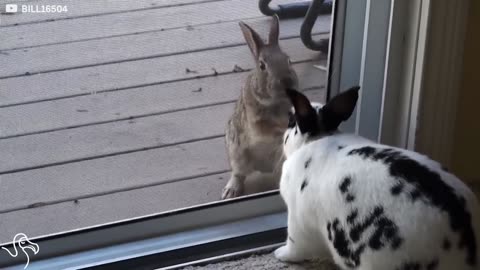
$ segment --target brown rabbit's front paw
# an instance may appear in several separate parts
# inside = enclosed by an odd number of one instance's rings
[[[242,195],[243,191],[243,184],[238,181],[232,180],[230,180],[224,188],[222,192],[222,199],[225,199],[234,198]]]

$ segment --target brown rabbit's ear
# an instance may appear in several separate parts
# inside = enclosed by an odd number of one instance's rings
[[[342,121],[346,121],[352,114],[356,106],[357,101],[359,96],[359,86],[355,86],[345,91],[334,97],[322,108],[323,116],[322,120],[327,130],[336,130]]]
[[[268,42],[268,44],[278,44],[279,36],[279,18],[276,14],[272,16],[272,20],[270,30]]]
[[[249,26],[243,22],[240,22],[239,24],[245,39],[251,51],[255,58],[256,59],[258,59],[260,51],[264,45],[264,43],[260,36]]]

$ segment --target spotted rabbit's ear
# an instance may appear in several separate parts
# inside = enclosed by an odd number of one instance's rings
[[[325,130],[328,131],[336,130],[341,122],[348,120],[352,114],[355,108],[358,98],[359,94],[358,93],[360,88],[358,85],[347,90],[332,98],[322,109],[322,125],[324,125]]]
[[[302,134],[309,133],[307,134],[313,135],[317,134],[320,130],[317,113],[306,96],[299,92],[293,89],[287,89],[287,94],[291,101],[294,107],[295,111],[295,119],[298,126]]]

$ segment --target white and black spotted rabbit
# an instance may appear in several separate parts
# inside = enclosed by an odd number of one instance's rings
[[[304,95],[294,90],[287,90],[294,106],[295,114],[284,136],[284,152],[287,158],[283,166],[280,188],[281,194],[288,207],[288,237],[286,245],[275,251],[275,256],[282,261],[300,261],[317,257],[330,258],[342,269],[375,270],[467,270],[480,269],[479,246],[480,223],[477,199],[465,184],[452,174],[442,169],[441,165],[427,157],[414,152],[379,144],[355,135],[339,133],[337,126],[351,116],[357,101],[359,87],[355,87],[335,97],[321,108],[315,109]]]

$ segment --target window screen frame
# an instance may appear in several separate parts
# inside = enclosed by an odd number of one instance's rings
[[[340,128],[365,136],[375,141],[386,142],[396,146],[406,147],[408,143],[406,139],[411,131],[409,121],[392,124],[399,116],[406,119],[413,118],[411,113],[415,86],[414,77],[418,80],[422,75],[414,70],[422,65],[410,59],[422,59],[422,48],[425,44],[430,1],[380,0],[337,0],[334,4],[331,36],[329,48],[331,52],[328,61],[328,97],[331,97],[356,84],[362,86],[361,95],[354,117]],[[72,267],[72,269],[143,256],[189,246],[279,229],[286,228],[286,208],[277,190],[225,201],[211,203],[77,230],[31,239],[40,245],[40,254],[31,257],[30,269],[55,269]],[[24,257],[11,258],[6,252],[0,252],[0,267],[11,266],[15,269],[23,269]],[[396,84],[407,81],[410,86],[408,91]],[[404,103],[394,102],[407,91]],[[405,36],[413,36],[408,45],[405,45]],[[198,234],[198,230],[203,230],[200,238],[195,238]],[[12,243],[3,246],[11,250]],[[92,252],[98,255],[92,257]]]

